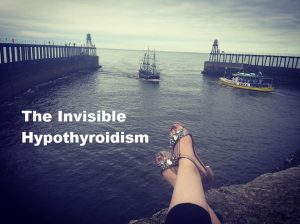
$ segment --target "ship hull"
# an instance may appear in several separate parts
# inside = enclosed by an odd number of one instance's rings
[[[239,84],[241,85],[239,85],[233,81],[222,77],[220,78],[219,79],[220,83],[231,87],[237,88],[250,90],[257,91],[265,92],[269,92],[273,91],[273,88],[271,87],[255,87]]]
[[[158,80],[160,79],[160,75],[158,74],[153,74],[148,72],[142,71],[140,69],[139,74],[139,78],[149,80]]]

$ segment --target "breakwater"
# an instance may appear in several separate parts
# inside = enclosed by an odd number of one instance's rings
[[[0,43],[0,101],[10,98],[38,83],[50,80],[64,74],[84,69],[92,69],[99,68],[99,59],[96,53],[96,48],[93,46],[87,47],[75,46],[43,45],[24,44],[6,43]]]
[[[204,62],[203,74],[220,76],[224,75],[225,69],[230,72],[244,71],[247,72],[257,72],[261,71],[265,77],[273,78],[275,82],[295,82],[300,85],[300,57],[292,56],[265,55],[245,54],[241,54],[225,53],[224,51],[220,51],[218,46],[218,42],[219,41],[215,40],[209,57],[209,60]]]

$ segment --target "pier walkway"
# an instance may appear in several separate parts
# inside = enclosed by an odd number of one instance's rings
[[[85,46],[71,46],[47,45],[29,44],[7,43],[0,43],[0,102],[4,100],[12,97],[38,83],[44,82],[65,74],[82,70],[99,68],[99,58],[97,55],[97,50],[95,46],[91,44],[91,40],[90,35],[86,42],[90,43]]]
[[[300,83],[300,57],[294,56],[263,55],[253,54],[226,53],[219,50],[218,41],[219,40],[215,40],[209,57],[209,60],[204,63],[204,67],[203,74],[222,76],[226,68],[233,71],[238,71],[242,70],[246,72],[257,72],[261,71],[265,76],[269,77],[274,78],[274,81],[294,82],[295,81]]]
[[[213,46],[209,59],[210,62],[233,63],[238,63],[255,66],[281,68],[300,69],[300,57],[292,56],[286,56],[266,55],[262,55],[244,54],[224,53],[224,51],[220,52],[218,48],[218,42],[219,41],[215,40]]]
[[[65,58],[82,55],[89,56],[96,56],[96,47],[92,47],[70,46],[48,45],[40,45],[26,44],[4,43],[0,43],[0,66],[3,66],[12,63],[28,62],[33,61],[50,59]]]

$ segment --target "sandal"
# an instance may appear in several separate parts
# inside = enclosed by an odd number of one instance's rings
[[[204,165],[204,164],[200,159],[197,154],[195,150],[193,137],[192,136],[184,126],[184,125],[178,122],[177,122],[172,125],[172,126],[170,130],[170,146],[175,154],[175,158],[178,160],[182,158],[185,158],[189,160],[194,163],[198,170],[199,170],[203,183],[207,185],[210,181],[211,183],[214,175],[212,169],[208,166]],[[180,145],[179,143],[180,139],[188,135],[191,136],[192,141],[192,145],[193,151],[197,161],[196,161],[192,158],[189,156],[180,153]],[[176,130],[178,125],[182,127],[178,130]],[[178,148],[177,152],[174,151]]]
[[[160,152],[156,154],[156,163],[159,168],[160,166],[161,172],[161,174],[166,170],[173,167],[178,166],[178,160],[175,155],[176,154],[171,153],[167,151],[160,151]]]

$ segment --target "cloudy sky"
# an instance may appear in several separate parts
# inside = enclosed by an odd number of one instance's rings
[[[300,0],[294,0],[181,0],[84,0],[53,0],[49,1],[39,0],[0,0],[0,41],[13,38],[18,42],[26,40],[39,42],[48,41],[53,41],[58,44],[69,42],[83,43],[87,32],[91,32],[94,44],[99,48],[144,49],[148,46],[165,51],[209,52],[214,39],[218,39],[221,50],[229,52],[276,53],[300,55]]]

